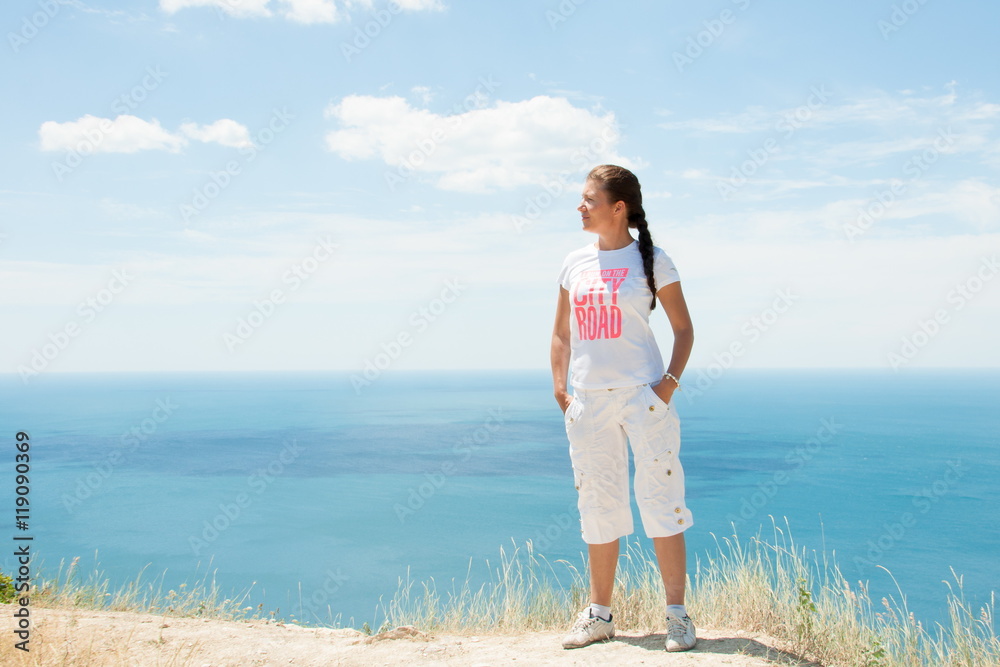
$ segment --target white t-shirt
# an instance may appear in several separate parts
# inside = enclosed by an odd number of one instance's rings
[[[602,389],[632,386],[658,381],[664,374],[663,360],[649,324],[652,295],[648,286],[637,241],[619,250],[601,251],[593,243],[569,254],[564,261],[559,279],[560,285],[569,292],[571,341],[571,386],[583,389]],[[662,249],[654,246],[654,275],[657,290],[679,280],[676,267]]]

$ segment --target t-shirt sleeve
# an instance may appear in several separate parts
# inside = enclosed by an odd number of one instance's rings
[[[559,275],[559,285],[568,291],[570,288],[570,263],[568,255],[564,260]]]
[[[658,247],[654,255],[654,275],[657,291],[665,286],[680,280],[678,272],[673,262],[669,256]]]

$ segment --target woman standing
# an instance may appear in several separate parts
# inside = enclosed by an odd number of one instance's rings
[[[615,636],[611,607],[620,538],[633,532],[628,473],[628,444],[632,447],[635,464],[635,493],[646,535],[652,538],[666,594],[667,651],[685,651],[696,644],[695,628],[684,607],[686,552],[683,532],[692,525],[692,515],[685,505],[683,471],[678,458],[680,446],[679,420],[672,399],[693,346],[693,329],[676,270],[670,258],[652,242],[645,218],[638,179],[628,170],[611,164],[595,167],[587,177],[580,206],[583,229],[597,235],[597,241],[569,254],[563,263],[551,354],[555,398],[564,412],[584,540],[588,545],[591,600],[563,641],[564,648],[577,648]],[[648,319],[658,300],[667,315],[675,337],[670,362],[666,370]],[[572,396],[567,390],[567,374],[571,374]],[[631,236],[629,227],[638,230],[638,241]]]

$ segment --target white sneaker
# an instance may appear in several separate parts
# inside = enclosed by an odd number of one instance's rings
[[[684,651],[689,650],[695,646],[697,641],[694,623],[687,615],[680,617],[669,613],[666,615],[667,627],[667,638],[665,644],[666,650],[671,652]]]
[[[576,621],[568,634],[563,638],[562,645],[564,649],[580,648],[595,642],[611,639],[615,636],[613,617],[607,621],[591,614],[591,609],[589,606],[579,613]]]

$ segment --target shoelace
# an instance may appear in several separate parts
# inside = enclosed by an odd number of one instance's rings
[[[592,616],[583,617],[585,616],[579,616],[576,623],[573,628],[573,630],[585,630],[595,623],[599,618]]]
[[[687,625],[684,620],[681,619],[674,616],[668,616],[666,620],[668,626],[667,631],[668,637],[676,639],[683,638],[687,631]]]

